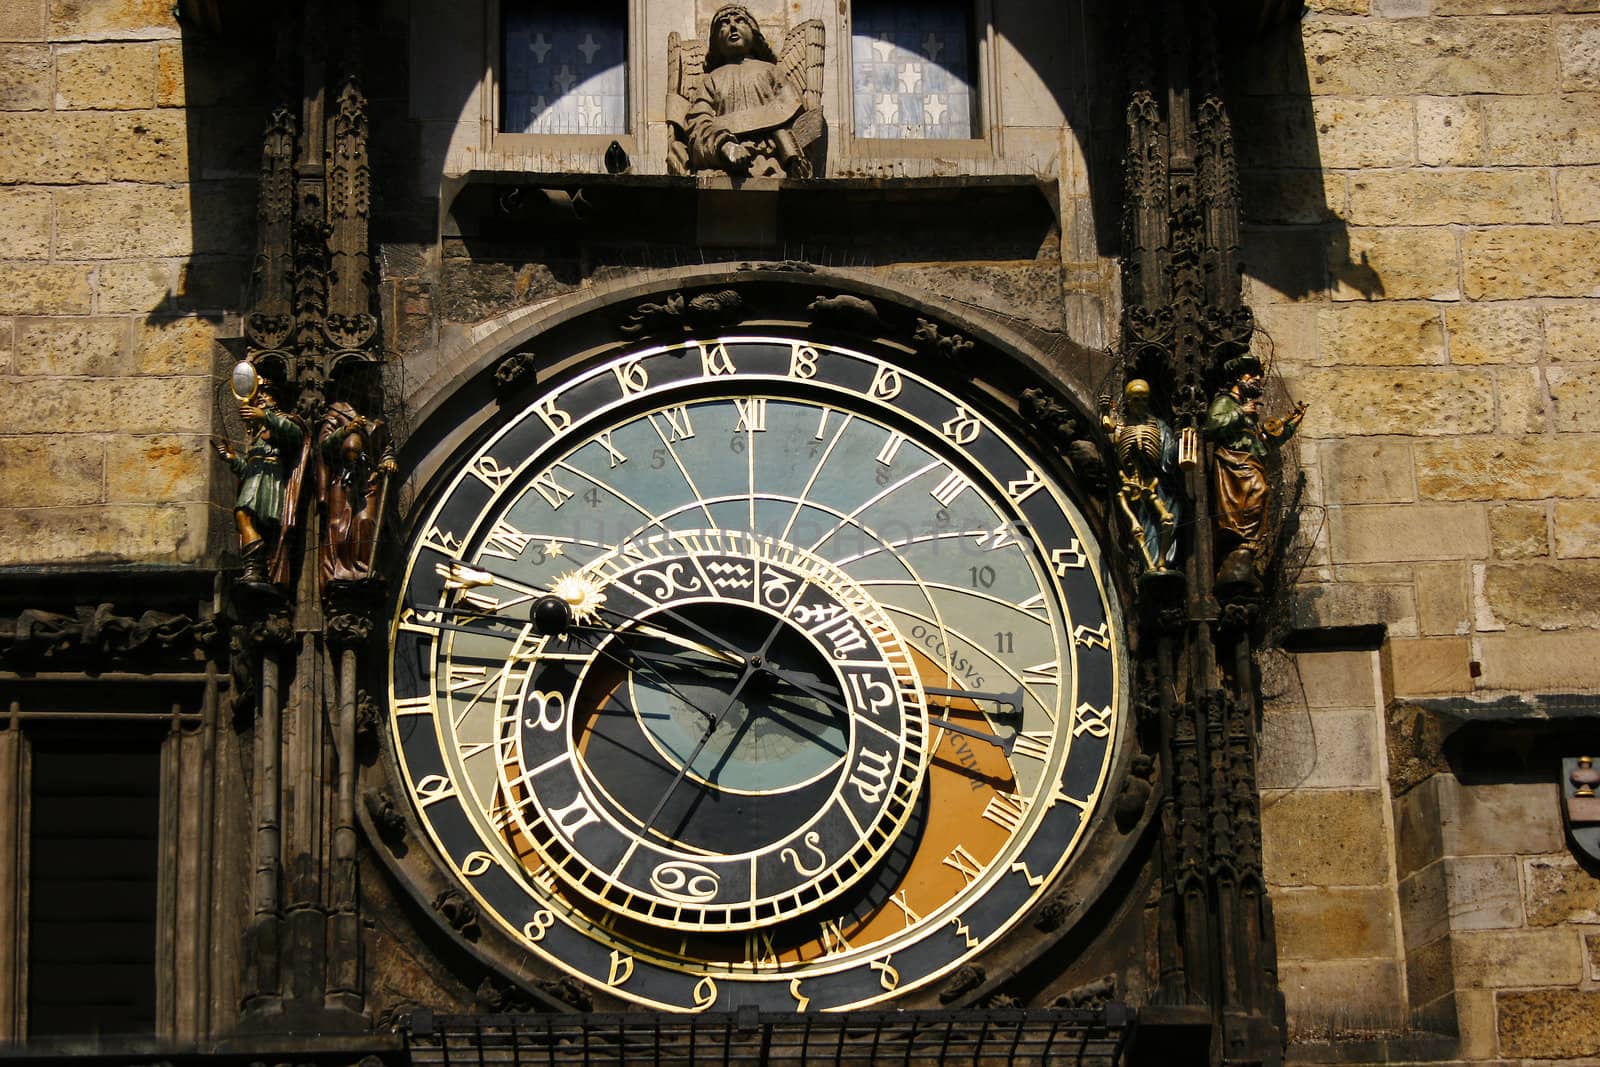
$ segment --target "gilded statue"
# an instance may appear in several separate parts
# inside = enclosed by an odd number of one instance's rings
[[[297,505],[307,461],[305,424],[298,416],[282,412],[265,383],[248,398],[241,400],[239,409],[250,436],[242,454],[225,441],[214,441],[215,449],[240,480],[234,512],[244,570],[241,578],[245,583],[287,585],[292,567],[289,552],[290,535],[297,524]]]
[[[1218,553],[1225,556],[1222,573],[1243,577],[1264,567],[1269,546],[1269,515],[1272,498],[1264,461],[1295,433],[1305,414],[1307,405],[1300,403],[1283,419],[1262,419],[1259,409],[1263,390],[1262,364],[1255,356],[1245,355],[1229,360],[1223,370],[1230,381],[1212,400],[1203,432],[1214,444],[1213,474],[1216,498],[1216,523],[1219,535]]]
[[[346,402],[329,403],[318,426],[316,442],[318,495],[323,511],[324,530],[319,550],[319,578],[324,587],[330,582],[357,581],[370,577],[377,535],[381,522],[389,476],[398,470],[384,421],[365,418]]]
[[[810,177],[814,168],[808,152],[820,141],[823,130],[821,103],[825,32],[821,20],[807,20],[789,30],[776,57],[751,12],[740,4],[726,4],[711,18],[709,43],[683,40],[674,32],[668,40],[668,118],[675,137],[668,154],[669,172],[684,175],[713,170],[758,177]]]
[[[1125,385],[1121,415],[1113,414],[1109,395],[1098,398],[1102,423],[1112,441],[1119,472],[1117,497],[1120,510],[1148,571],[1166,571],[1177,555],[1176,533],[1182,498],[1174,488],[1179,455],[1178,440],[1167,423],[1150,412],[1150,386],[1144,379],[1133,379]]]

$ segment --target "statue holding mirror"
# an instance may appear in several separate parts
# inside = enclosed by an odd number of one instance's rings
[[[244,361],[234,367],[230,383],[249,437],[241,451],[223,439],[213,441],[218,455],[227,462],[239,481],[234,513],[244,567],[242,581],[253,584],[287,585],[292,570],[287,545],[297,519],[297,503],[306,465],[306,428],[299,416],[281,411],[270,385],[250,362]]]

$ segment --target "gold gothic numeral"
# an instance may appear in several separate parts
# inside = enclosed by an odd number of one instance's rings
[[[552,396],[540,401],[533,406],[533,410],[538,414],[552,432],[559,433],[568,428],[573,423],[570,414],[556,407],[557,396]]]
[[[704,343],[697,343],[701,359],[703,376],[710,377],[734,374],[736,370],[724,344],[719,342],[709,350]]]
[[[980,942],[972,936],[970,927],[964,922],[963,917],[958,915],[952,918],[951,922],[955,926],[957,934],[963,939],[967,948],[977,948]]]
[[[789,988],[791,995],[796,1000],[796,1013],[804,1013],[810,1002],[810,998],[802,994],[800,990],[801,986],[801,981],[798,977],[791,980]]]
[[[421,779],[416,783],[415,790],[420,806],[426,807],[438,801],[455,795],[455,789],[452,781],[448,776],[440,774],[431,774]]]
[[[1095,707],[1086,702],[1080,704],[1075,710],[1074,715],[1073,736],[1087,735],[1097,738],[1104,738],[1109,735],[1112,710],[1111,706]]]
[[[1075,643],[1084,647],[1096,647],[1109,649],[1111,636],[1108,621],[1095,629],[1081,624],[1075,627],[1073,634],[1073,639]]]
[[[1020,873],[1031,888],[1037,888],[1044,883],[1044,875],[1034,875],[1026,862],[1018,860],[1012,863],[1009,868],[1009,872]]]
[[[551,910],[541,909],[534,913],[533,917],[523,928],[522,932],[525,939],[531,943],[537,943],[543,940],[546,933],[554,923],[555,918]]]
[[[1007,493],[1013,503],[1019,504],[1043,487],[1043,482],[1039,474],[1030,467],[1022,479],[1007,482]]]
[[[791,359],[788,374],[792,377],[809,380],[815,376],[817,370],[818,352],[813,347],[796,343],[792,348]]]
[[[1051,556],[1051,562],[1054,574],[1058,577],[1064,576],[1068,569],[1084,569],[1087,564],[1087,556],[1082,549],[1081,541],[1073,537],[1066,548],[1053,550]]]
[[[631,395],[642,391],[648,387],[649,381],[647,372],[641,359],[635,359],[613,368],[613,373],[616,378],[624,396]]]
[[[462,873],[469,877],[477,877],[487,872],[493,864],[493,857],[485,851],[475,851],[467,856],[461,866]]]
[[[501,466],[495,458],[487,454],[478,458],[470,468],[470,472],[493,490],[499,490],[514,474],[514,468]]]
[[[625,983],[632,975],[635,963],[634,957],[620,953],[618,950],[613,949],[610,956],[610,968],[607,980],[607,986],[615,987]]]
[[[966,445],[975,440],[981,429],[981,422],[962,406],[958,405],[955,414],[941,425],[942,434],[957,444]]]
[[[892,992],[897,988],[900,981],[900,976],[896,968],[891,965],[892,955],[887,955],[881,960],[872,960],[869,965],[871,969],[880,971],[880,983],[883,989]]]
[[[869,395],[877,399],[884,400],[892,399],[899,395],[903,387],[902,379],[898,371],[886,365],[879,365],[869,388]]]
[[[710,975],[701,978],[694,988],[693,992],[694,1002],[697,1008],[701,1010],[709,1009],[716,1002],[718,994],[717,986]]]

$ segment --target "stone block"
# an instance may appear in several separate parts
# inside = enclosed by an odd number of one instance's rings
[[[115,438],[107,442],[105,453],[106,498],[113,503],[155,503],[185,501],[205,501],[208,497],[208,476],[213,455],[209,447],[209,438],[200,436],[159,435],[155,436]]]
[[[1449,924],[1452,930],[1475,930],[1517,928],[1523,924],[1523,912],[1515,857],[1508,856],[1450,857],[1442,861],[1446,872],[1449,895]]]
[[[113,109],[141,109],[155,107],[157,64],[157,46],[153,44],[98,44],[58,45],[55,51],[56,79],[55,105],[58,110]]]
[[[1371,7],[1370,0],[1309,0],[1305,7],[1310,11],[1319,14],[1332,14],[1365,15],[1370,13]]]
[[[22,189],[11,187],[0,187],[0,219],[4,219],[4,226],[0,228],[0,260],[47,259],[50,253],[51,229],[51,197],[48,191],[37,189]]]
[[[1427,166],[1473,166],[1485,162],[1481,115],[1476,98],[1444,97],[1420,97],[1415,100],[1416,112],[1418,162]]]
[[[1246,271],[1248,300],[1252,304],[1280,304],[1322,299],[1327,292],[1328,278],[1326,240],[1320,232],[1297,228],[1273,229],[1245,227],[1243,231],[1243,258]]]
[[[1372,171],[1353,176],[1350,181],[1350,212],[1347,219],[1352,225],[1478,225],[1512,223],[1545,223],[1554,222],[1554,200],[1548,171],[1540,169],[1430,169],[1394,171]]]
[[[1408,585],[1351,584],[1343,582],[1300,586],[1295,589],[1291,619],[1292,627],[1300,629],[1313,629],[1370,625],[1380,623],[1387,625],[1389,634],[1413,637],[1417,632],[1414,590]]]
[[[52,63],[49,45],[7,44],[0,46],[0,110],[9,112],[49,110],[51,106]]]
[[[1449,20],[1425,19],[1396,21],[1380,19],[1316,20],[1302,27],[1310,92],[1317,95],[1355,96],[1462,95],[1481,93],[1546,93],[1557,89],[1554,34],[1544,19],[1462,18]]]
[[[1402,166],[1413,164],[1415,139],[1411,103],[1405,98],[1376,99],[1314,98],[1270,96],[1240,98],[1234,108],[1234,121],[1242,164],[1248,169],[1277,170],[1282,168],[1331,169]]]
[[[103,499],[104,476],[102,451],[99,441],[91,437],[72,435],[46,438],[41,436],[0,438],[0,498],[7,508],[34,508],[93,504]]]
[[[244,290],[250,271],[249,259],[237,256],[193,256],[178,267],[174,298],[179,309],[187,311],[219,312],[238,307],[244,299]]]
[[[12,321],[8,319],[0,319],[0,375],[9,375],[14,373],[14,327]]]
[[[204,504],[164,505],[98,505],[85,507],[0,510],[0,565],[36,565],[92,561],[99,562],[196,563],[205,557],[208,509]]]
[[[1591,366],[1552,368],[1547,373],[1550,394],[1555,403],[1552,421],[1555,429],[1560,432],[1600,432],[1600,366]]]
[[[1377,699],[1374,674],[1375,658],[1371,651],[1301,652],[1295,656],[1295,664],[1306,703],[1310,708],[1371,708]]]
[[[1349,368],[1287,371],[1284,376],[1293,395],[1313,398],[1301,432],[1309,437],[1362,436],[1448,436],[1489,433],[1495,425],[1493,379],[1486,373],[1457,369]]]
[[[1535,634],[1484,634],[1479,638],[1480,686],[1492,690],[1522,690],[1547,693],[1573,689],[1600,687],[1600,634],[1551,632]],[[1553,851],[1556,846],[1545,848],[1530,848],[1525,851]],[[1551,810],[1555,811],[1555,800],[1550,800]]]
[[[1394,954],[1394,933],[1389,891],[1385,888],[1367,889],[1334,889],[1310,888],[1277,891],[1272,894],[1280,959],[1309,959],[1322,960],[1390,956]]]
[[[85,314],[90,311],[91,301],[88,266],[63,264],[18,265],[0,264],[0,314],[38,315],[43,314]]]
[[[1449,886],[1445,861],[1438,859],[1398,882],[1397,895],[1403,943],[1407,952],[1412,952],[1448,936],[1450,929]]]
[[[1418,442],[1412,450],[1421,498],[1439,500],[1535,500],[1550,497],[1586,498],[1593,495],[1595,485],[1600,483],[1600,450],[1594,441],[1580,437],[1543,435]]]
[[[1263,739],[1257,778],[1262,789],[1293,788],[1361,788],[1378,786],[1381,781],[1375,712],[1364,709],[1324,709],[1313,711],[1303,707],[1267,711],[1263,727]]]
[[[1416,566],[1415,575],[1419,629],[1424,636],[1464,634],[1471,628],[1472,612],[1469,597],[1469,572],[1464,564],[1433,564]],[[1492,515],[1491,517],[1491,544],[1493,540]]]
[[[1585,12],[1600,10],[1600,0],[1428,0],[1433,15],[1470,15],[1531,14]]]
[[[1556,24],[1556,40],[1561,72],[1561,90],[1567,92],[1600,91],[1600,18],[1567,18]]]
[[[1458,986],[1469,988],[1494,988],[1575,985],[1583,978],[1578,937],[1569,930],[1462,931],[1452,936],[1452,952]]]
[[[1511,96],[1485,96],[1482,103],[1485,122],[1486,160],[1491,165],[1553,166],[1600,163],[1600,98],[1593,94],[1574,94],[1562,96],[1525,97]]]
[[[110,177],[115,181],[170,183],[185,183],[190,177],[187,134],[187,115],[176,110],[132,112],[116,116],[114,124],[118,149],[110,161]]]
[[[1559,560],[1546,562],[1493,563],[1486,567],[1483,588],[1483,599],[1497,620],[1508,625],[1542,629],[1600,628],[1600,560]]]
[[[143,433],[158,429],[173,432],[209,433],[211,428],[212,405],[210,377],[192,377],[107,379],[93,382],[64,379],[17,379],[7,388],[9,404],[0,407],[0,434],[51,433]]]
[[[209,374],[215,362],[216,344],[216,325],[208,320],[195,317],[152,319],[139,326],[134,348],[135,364],[139,373],[160,375],[177,374]]]
[[[125,318],[20,319],[17,323],[17,373],[31,375],[115,375],[127,372],[131,336],[131,322]]]
[[[1587,558],[1600,557],[1600,501],[1583,500],[1579,501],[1557,501],[1554,510],[1554,527],[1556,554],[1557,558]]]
[[[1557,203],[1561,221],[1568,224],[1600,221],[1600,167],[1559,168],[1556,172]]]
[[[1262,808],[1263,863],[1267,881],[1274,887],[1313,886],[1381,886],[1387,879],[1389,869],[1380,791],[1322,789],[1264,794]]]
[[[1532,364],[1537,363],[1542,345],[1542,320],[1540,307],[1523,304],[1495,302],[1483,304],[1464,304],[1446,308],[1444,312],[1450,363],[1460,365],[1499,364]]]
[[[105,181],[108,176],[111,124],[107,114],[35,113],[0,114],[0,183],[74,184]]]
[[[1600,361],[1600,302],[1582,302],[1554,306],[1545,308],[1544,319],[1547,357],[1551,363],[1576,363]]]
[[[158,46],[156,91],[156,107],[182,107],[186,105],[185,71],[182,45],[177,43],[163,43]]]
[[[1395,798],[1393,806],[1395,822],[1395,859],[1397,877],[1404,879],[1437,861],[1443,856],[1443,830],[1440,822],[1439,781],[1438,776],[1429,776]]]
[[[1332,242],[1328,249],[1328,266],[1335,300],[1409,299],[1450,300],[1460,299],[1456,237],[1452,230],[1435,227],[1398,227],[1390,228],[1352,228],[1344,233],[1348,243]]]
[[[83,40],[142,39],[162,37],[177,38],[181,32],[172,6],[164,0],[51,0],[49,11],[49,31],[52,41]]]
[[[43,41],[46,37],[46,0],[8,0],[0,5],[0,41]]]
[[[1579,866],[1569,854],[1528,858],[1523,860],[1524,882],[1528,925],[1538,927],[1577,923],[1594,925],[1600,923],[1600,880]]]
[[[1563,836],[1555,783],[1504,783],[1465,785],[1452,775],[1439,775],[1438,799],[1443,851],[1447,856],[1502,855],[1509,853],[1538,854],[1562,849]],[[1485,635],[1481,640],[1486,643],[1498,635]]]
[[[1551,989],[1497,993],[1496,998],[1496,1020],[1501,1056],[1511,1058],[1559,1059],[1600,1056],[1600,992]]]
[[[1589,980],[1593,981],[1600,980],[1600,933],[1585,933],[1583,937],[1584,951]]]
[[[1412,469],[1411,442],[1401,439],[1347,439],[1321,442],[1319,449],[1327,503],[1396,503],[1416,500],[1416,487]]]
[[[1059,265],[1043,262],[1010,262],[988,264],[980,267],[944,266],[899,267],[886,272],[889,278],[913,291],[931,293],[974,303],[1026,321],[1037,328],[1057,330],[1061,327],[1061,275]]]
[[[1279,966],[1279,987],[1285,997],[1291,1041],[1297,1036],[1325,1038],[1329,1031],[1340,1033],[1393,1029],[1401,1020],[1397,1017],[1406,997],[1398,962],[1391,960],[1369,959],[1330,961],[1287,961]]]
[[[99,312],[131,312],[148,313],[160,307],[169,297],[173,286],[174,270],[171,263],[163,261],[105,263],[98,266],[95,272],[95,293],[96,307]]]
[[[1545,556],[1549,551],[1548,517],[1544,505],[1501,505],[1490,509],[1489,516],[1493,557],[1501,559],[1524,559]]]
[[[111,186],[60,190],[56,195],[57,255],[83,259],[123,259],[186,255],[192,247],[188,189],[183,187],[149,187]]]
[[[1469,666],[1471,652],[1466,637],[1437,637],[1430,638],[1391,640],[1385,647],[1385,675],[1390,696],[1400,698],[1469,694],[1474,688]]]
[[[1251,170],[1241,174],[1242,203],[1248,205],[1244,210],[1252,222],[1282,224],[1313,224],[1329,222],[1344,215],[1347,201],[1345,177],[1341,174],[1317,171]]]
[[[1462,1059],[1472,1061],[1496,1060],[1499,1056],[1495,1023],[1494,992],[1487,990],[1463,990],[1456,991],[1459,1045],[1458,1051]]]
[[[1505,434],[1536,434],[1544,431],[1551,408],[1550,392],[1545,379],[1536,367],[1522,368],[1501,368],[1494,371],[1498,413],[1496,425],[1498,431]]]
[[[1450,938],[1439,938],[1407,951],[1405,959],[1408,998],[1412,1016],[1420,1019],[1453,1018],[1454,972]]]
[[[1463,238],[1463,273],[1467,294],[1472,299],[1510,299],[1559,296],[1600,296],[1600,277],[1591,267],[1600,257],[1600,228],[1566,227],[1509,227],[1467,232]]]
[[[1351,304],[1329,308],[1317,313],[1318,341],[1315,363],[1322,365],[1409,366],[1423,364],[1441,364],[1445,362],[1445,338],[1439,308],[1425,303],[1389,303]]]
[[[1330,542],[1335,563],[1391,562],[1461,559],[1481,559],[1488,554],[1488,529],[1486,516],[1482,508],[1441,505],[1366,505],[1330,509]]]

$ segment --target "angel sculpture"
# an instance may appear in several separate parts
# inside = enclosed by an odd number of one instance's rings
[[[758,177],[810,177],[814,166],[807,153],[824,132],[821,105],[825,33],[821,20],[806,20],[787,32],[780,55],[775,57],[750,11],[740,4],[727,4],[717,10],[710,23],[710,42],[684,41],[674,32],[668,38],[668,117],[675,136],[668,153],[668,171],[682,176],[712,169]]]

